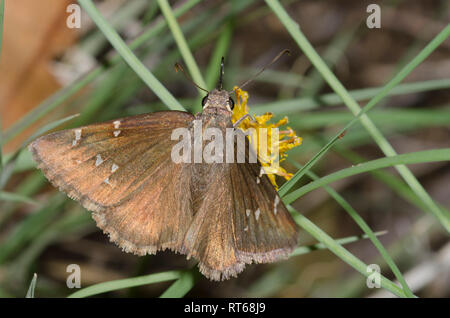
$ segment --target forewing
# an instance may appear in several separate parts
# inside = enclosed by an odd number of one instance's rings
[[[170,139],[173,128],[188,127],[194,116],[186,112],[168,111],[135,116],[53,133],[42,137],[33,142],[29,147],[38,166],[52,183],[92,212],[99,227],[109,234],[111,239],[125,250],[139,254],[152,253],[159,249],[169,248],[178,251],[193,215],[190,200],[189,186],[191,169],[185,164],[175,164],[170,157],[172,146],[177,142]]]

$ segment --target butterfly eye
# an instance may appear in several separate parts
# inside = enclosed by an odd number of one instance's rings
[[[202,106],[205,106],[206,103],[209,96],[210,95],[206,95],[202,100]]]
[[[230,96],[229,101],[229,105],[231,110],[233,110],[235,103],[234,105],[234,101]]]

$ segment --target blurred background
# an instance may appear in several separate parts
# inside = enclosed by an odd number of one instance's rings
[[[82,10],[80,28],[67,28],[67,7],[74,1],[58,0],[6,0],[0,67],[0,109],[2,133],[3,167],[0,179],[0,297],[25,297],[33,272],[38,274],[35,297],[64,297],[75,291],[66,287],[67,264],[80,264],[82,288],[101,282],[172,270],[189,270],[195,263],[168,251],[143,257],[124,253],[96,228],[89,212],[51,186],[36,168],[27,150],[21,151],[28,138],[53,123],[52,129],[69,128],[120,117],[166,109],[156,96],[117,55],[102,33]],[[226,52],[225,87],[230,89],[255,73],[284,48],[292,51],[245,88],[250,94],[249,104],[251,113],[273,112],[276,120],[288,115],[290,125],[303,140],[303,144],[289,152],[289,159],[304,164],[353,117],[314,68],[264,1],[251,0],[227,1],[198,1],[177,19],[210,90],[214,88],[218,74],[217,52]],[[422,1],[300,1],[288,0],[281,3],[338,78],[363,107],[374,94],[372,89],[381,86],[389,80],[450,22],[450,3],[444,0]],[[393,258],[416,295],[423,297],[450,297],[450,245],[448,233],[409,190],[394,168],[344,178],[332,185],[353,207],[374,231],[388,231],[379,238]],[[251,265],[235,279],[218,283],[209,281],[195,270],[191,270],[195,283],[186,295],[192,297],[378,297],[392,295],[384,289],[367,289],[365,278],[328,250],[318,250],[273,264]],[[412,72],[395,92],[368,114],[398,153],[449,147],[450,99],[450,43],[448,39]],[[193,110],[203,96],[181,75],[174,70],[174,63],[183,61],[171,32],[166,26],[156,1],[138,0],[106,0],[93,2],[129,45],[143,34],[150,34],[134,52],[170,92],[188,109]],[[326,191],[318,189],[298,199],[292,206],[334,238],[360,236],[363,232]],[[384,155],[364,128],[357,123],[312,170],[320,176]],[[443,208],[448,210],[450,202],[450,165],[446,162],[410,165],[411,170],[431,196]],[[395,278],[370,240],[362,238],[344,247],[368,264],[380,264],[382,273],[391,280]],[[102,294],[107,297],[158,297],[174,282],[165,282]],[[381,28],[370,29],[366,26],[367,6],[375,2],[381,6]],[[299,243],[306,246],[317,242],[303,230]],[[175,11],[192,1],[169,1]],[[284,167],[291,173],[298,168],[286,161]],[[57,120],[79,113],[78,117],[62,123]],[[310,181],[303,177],[299,185]]]

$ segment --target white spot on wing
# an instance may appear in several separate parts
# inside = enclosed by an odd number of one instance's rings
[[[276,216],[277,212],[277,206],[280,202],[280,197],[279,199],[278,195],[275,196],[274,207],[274,213]]]
[[[75,138],[72,143],[72,147],[73,145],[74,147],[81,138],[81,136],[82,130],[80,129],[76,129],[74,130],[75,136]]]
[[[247,225],[244,229],[244,231],[248,231],[248,227]]]
[[[115,130],[116,129],[118,129],[121,123],[119,120],[117,120],[113,122]]]
[[[108,177],[104,180],[104,184],[105,183],[109,185],[110,184],[109,179],[109,177]]]
[[[257,184],[261,183],[260,182],[260,178],[258,176],[256,179]]]
[[[114,136],[116,137],[122,132],[119,130],[117,130],[113,132]]]
[[[82,129],[76,129],[75,132],[75,138],[76,140],[80,140],[81,138]]]
[[[116,171],[119,167],[119,166],[113,163],[111,170],[112,173]]]
[[[260,209],[259,208],[255,211],[255,215],[256,221],[257,221],[260,215]]]
[[[102,159],[100,154],[97,154],[96,159],[95,167],[96,166],[98,166],[104,162],[104,160]]]
[[[250,209],[246,209],[246,216],[249,217],[251,212],[251,210]]]
[[[265,171],[263,167],[261,165],[259,176],[260,178],[264,173]]]

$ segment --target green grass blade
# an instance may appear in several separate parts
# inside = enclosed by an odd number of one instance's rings
[[[156,2],[152,2],[150,3],[149,3],[145,13],[142,19],[142,23],[145,24],[149,23],[154,16],[158,13],[158,6]]]
[[[220,74],[220,65],[222,56],[226,56],[231,43],[231,40],[233,32],[233,27],[232,22],[228,21],[223,28],[222,32],[220,34],[213,51],[206,71],[206,89],[210,90],[216,87],[217,82]]]
[[[119,9],[114,11],[112,15],[109,16],[108,20],[112,27],[120,32],[125,29],[130,20],[133,20],[139,17],[142,12],[149,5],[147,0],[134,0],[125,2]],[[107,44],[107,40],[99,29],[95,29],[90,32],[81,38],[78,44],[79,48],[83,51],[92,56],[98,55]]]
[[[82,298],[100,294],[121,289],[129,288],[139,286],[174,280],[180,278],[180,273],[177,271],[168,271],[166,272],[147,275],[124,279],[111,281],[106,282],[93,285],[79,290],[75,292],[68,296],[68,298]]]
[[[279,192],[281,196],[284,196],[301,177],[324,155],[328,152],[328,151],[340,138],[342,134],[346,132],[346,130],[356,123],[362,115],[366,113],[369,109],[367,106],[362,109],[360,113],[356,116],[343,128],[324,146],[300,169],[295,173],[291,179],[290,179],[279,188]]]
[[[80,4],[99,28],[104,34],[111,44],[127,63],[146,84],[163,102],[170,110],[184,110],[184,108],[173,96],[142,63],[125,43],[117,33],[107,22],[97,9],[91,0],[78,0]]]
[[[206,71],[205,80],[206,84],[205,89],[210,90],[218,85],[217,84],[220,72],[220,68],[221,58],[226,56],[230,45],[233,31],[233,24],[228,20],[224,26],[222,31],[219,36],[214,49],[210,58]],[[195,112],[202,112],[202,107],[201,103],[203,96],[200,95],[194,103],[193,110]]]
[[[370,117],[374,122],[379,123],[382,127],[404,125],[405,127],[414,129],[420,127],[442,126],[447,127],[450,119],[450,107],[435,109],[422,108],[408,109],[398,109],[390,110],[386,109],[380,110],[372,110]],[[290,126],[301,128],[302,130],[311,129],[327,128],[333,125],[341,125],[351,120],[354,116],[346,111],[330,111],[325,110],[318,112],[306,112],[300,115],[289,115]]]
[[[251,110],[257,114],[262,114],[266,112],[270,112],[276,109],[282,109],[284,115],[305,110],[315,109],[320,107],[338,105],[342,104],[342,100],[338,94],[334,93],[328,93],[314,97],[307,97],[281,100],[257,105],[253,106]],[[430,80],[411,83],[400,84],[393,88],[386,96],[393,96],[425,92],[433,90],[448,89],[450,88],[450,79],[440,79],[438,80]],[[382,87],[374,87],[370,88],[366,88],[353,90],[349,91],[350,96],[357,101],[361,101],[372,98],[382,91]],[[294,75],[286,73],[289,77]]]
[[[169,4],[167,0],[157,0],[160,8],[162,12],[166,19],[168,25],[173,35],[182,56],[185,63],[191,75],[194,82],[201,87],[206,88],[206,84],[204,80],[196,62],[180,28]],[[205,93],[202,90],[198,89],[200,95]]]
[[[161,294],[160,298],[179,298],[183,297],[191,290],[194,285],[194,275],[193,271],[186,271],[181,274],[180,278],[176,281],[162,294]]]
[[[373,170],[368,172],[378,180],[386,185],[406,201],[416,206],[420,209],[426,210],[426,206],[404,181],[404,180],[390,172],[382,170]],[[367,159],[348,149],[338,146],[334,150],[345,159],[349,160],[354,163],[354,165],[362,163],[367,161]],[[441,209],[447,211],[444,213],[450,213],[446,208],[441,205],[440,206]]]
[[[19,194],[10,192],[0,191],[0,201],[15,202],[24,203],[32,205],[39,206],[39,202],[29,197]]]
[[[283,199],[287,204],[291,203],[303,195],[313,190],[330,183],[353,175],[400,164],[412,164],[450,160],[450,148],[443,149],[429,150],[398,155],[390,157],[385,157],[359,164],[353,167],[348,168],[332,173],[317,180],[309,183],[299,188],[284,196]]]
[[[37,280],[37,275],[38,274],[34,273],[33,277],[29,286],[29,288],[26,295],[26,298],[34,298],[35,293],[35,289]]]
[[[295,248],[295,250],[291,253],[289,257],[293,257],[295,256],[302,255],[318,250],[328,249],[327,248],[323,243],[316,243],[318,244],[314,244],[306,246],[302,246]],[[362,239],[367,239],[369,238],[367,234],[362,235],[346,237],[344,238],[335,239],[336,242],[342,245],[343,245],[359,241]],[[388,232],[386,231],[379,231],[374,233],[375,236],[380,236],[384,235]]]

